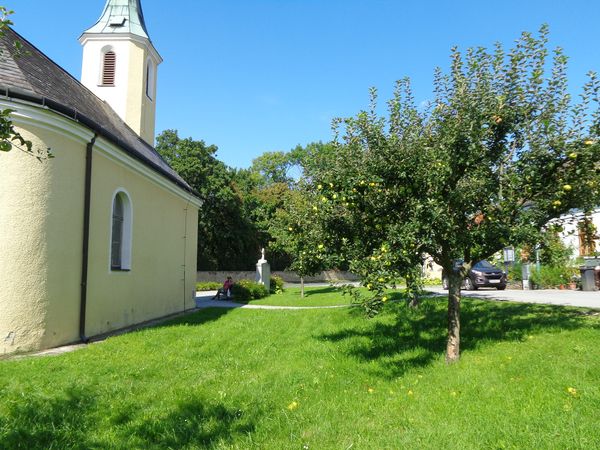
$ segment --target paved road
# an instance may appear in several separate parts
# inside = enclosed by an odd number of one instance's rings
[[[551,290],[509,290],[499,291],[495,289],[480,289],[476,291],[462,291],[462,296],[475,297],[504,301],[560,305],[584,307],[600,309],[600,292],[596,291]],[[447,295],[448,291],[444,290],[440,287],[426,287],[427,291],[440,295]]]
[[[261,309],[295,310],[312,309],[326,309],[347,307],[350,305],[326,306],[286,306],[264,305],[249,304],[237,303],[232,301],[222,300],[213,300],[213,298],[216,294],[217,291],[200,291],[196,293],[196,306],[201,309],[210,307],[227,308]]]

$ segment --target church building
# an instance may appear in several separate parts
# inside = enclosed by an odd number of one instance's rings
[[[139,0],[108,0],[98,22],[82,34],[83,66],[80,83],[20,35],[9,28],[0,39],[0,110],[12,109],[11,119],[17,131],[37,149],[50,149],[53,159],[38,158],[14,145],[12,151],[0,152],[0,355],[38,350],[87,340],[99,335],[194,308],[197,241],[197,217],[201,202],[194,191],[154,150],[157,69],[162,60],[150,39]],[[13,44],[21,42],[22,51],[16,56]]]

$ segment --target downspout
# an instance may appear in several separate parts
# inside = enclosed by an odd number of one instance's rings
[[[89,260],[89,240],[91,201],[91,187],[93,147],[98,136],[96,132],[87,146],[86,151],[84,202],[83,234],[82,257],[81,282],[80,307],[79,334],[81,342],[88,343],[89,339],[85,333],[87,297],[88,266]]]
[[[184,233],[183,240],[184,244],[183,253],[183,290],[184,294],[183,305],[183,311],[186,311],[186,300],[188,293],[186,292],[187,286],[187,234],[188,236],[187,227],[188,211],[189,209],[190,199],[188,198],[184,211],[185,212],[184,217]]]

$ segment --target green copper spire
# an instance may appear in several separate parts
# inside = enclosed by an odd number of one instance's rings
[[[104,34],[129,33],[149,39],[150,39],[145,25],[143,13],[141,5],[141,0],[107,0],[106,5],[99,19],[95,25],[84,32],[87,33],[99,33]]]

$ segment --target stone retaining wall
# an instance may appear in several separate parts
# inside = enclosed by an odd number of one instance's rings
[[[256,275],[255,271],[199,271],[197,274],[197,282],[223,282],[227,276],[231,276],[234,281],[242,279],[246,279],[254,281]],[[308,283],[313,282],[346,281],[358,281],[358,277],[350,272],[342,271],[325,271],[315,276],[309,277],[305,277],[304,281]],[[300,283],[300,278],[295,272],[281,271],[275,271],[270,274],[280,276],[285,282],[294,283]]]

